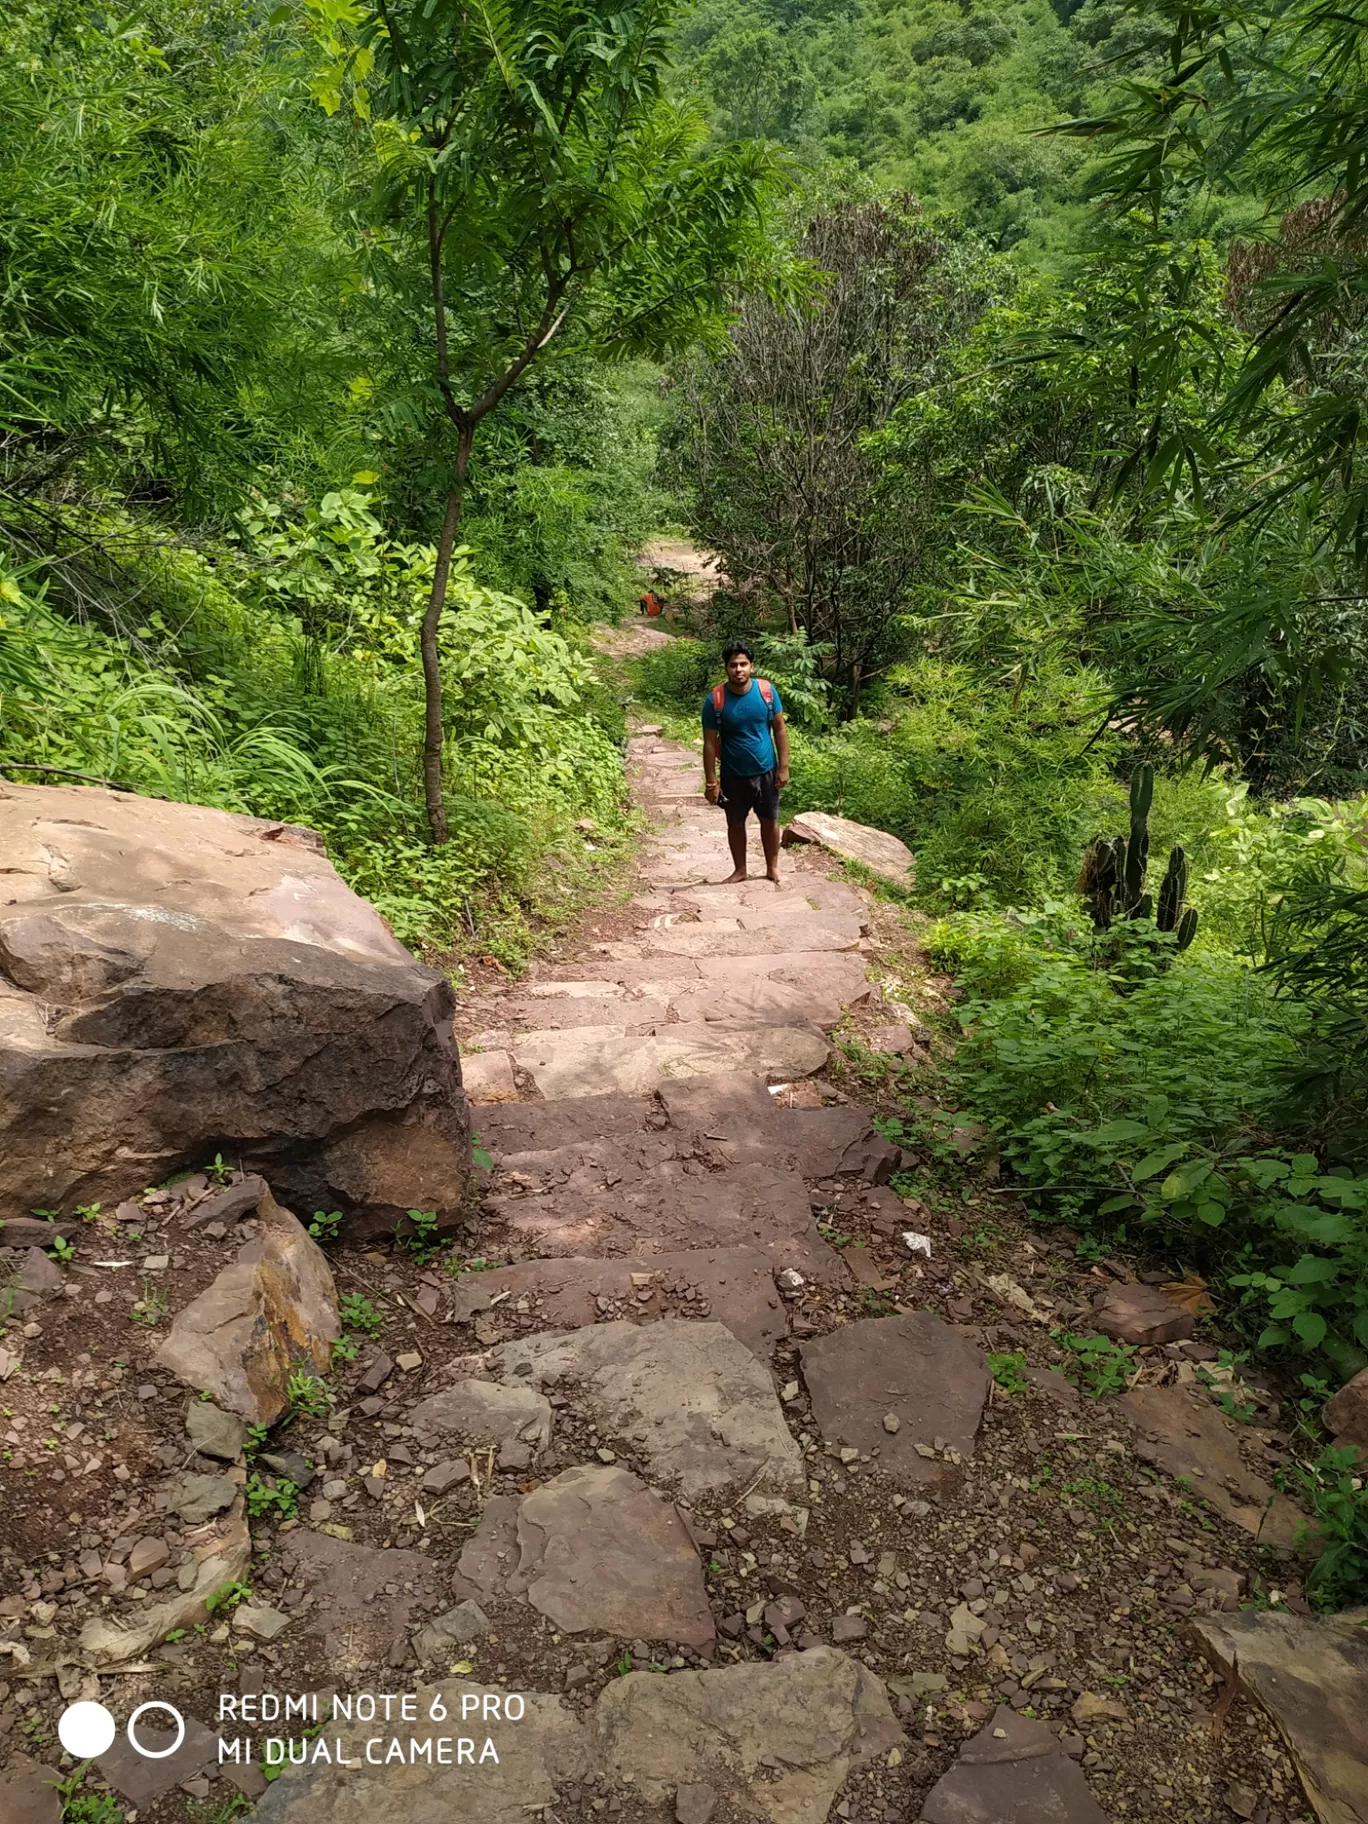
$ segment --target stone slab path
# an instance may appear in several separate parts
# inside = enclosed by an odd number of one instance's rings
[[[519,1080],[544,1100],[640,1094],[692,1079],[737,1074],[776,1084],[819,1073],[830,1053],[828,1034],[849,1007],[869,994],[864,964],[868,897],[844,882],[827,879],[799,855],[785,854],[780,888],[759,877],[737,885],[714,885],[730,871],[723,815],[702,796],[700,761],[686,747],[640,732],[628,743],[628,773],[634,796],[652,823],[640,862],[641,888],[632,906],[650,915],[644,929],[630,938],[600,943],[586,965],[535,974],[530,983],[480,1004],[487,1025],[464,1055],[467,1090],[475,1104],[516,1100]],[[753,867],[762,871],[757,832],[752,829]]]

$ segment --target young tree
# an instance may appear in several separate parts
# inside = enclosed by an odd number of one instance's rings
[[[318,75],[315,93],[331,111],[348,95],[359,118],[374,118],[388,254],[401,284],[421,259],[430,309],[433,403],[448,419],[455,440],[435,573],[421,635],[426,707],[424,790],[433,841],[447,839],[442,789],[443,711],[438,635],[472,453],[479,429],[533,365],[565,352],[672,354],[718,333],[737,287],[773,285],[779,269],[765,230],[765,203],[780,170],[771,151],[753,144],[706,153],[703,121],[668,98],[661,84],[678,0],[674,0],[308,0],[331,61]]]
[[[831,647],[850,715],[858,710],[862,683],[894,650],[912,586],[923,574],[935,495],[923,476],[889,473],[867,441],[942,371],[949,348],[979,308],[979,289],[926,227],[914,202],[904,199],[840,207],[812,221],[799,250],[820,274],[811,301],[748,299],[723,357],[695,369],[686,384],[670,438],[681,481],[694,496],[694,525],[736,582],[757,584],[772,603],[783,608],[790,628]]]

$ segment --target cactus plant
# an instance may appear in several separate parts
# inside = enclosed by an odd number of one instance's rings
[[[1109,931],[1115,919],[1146,920],[1154,918],[1157,930],[1174,935],[1174,954],[1190,947],[1197,929],[1197,912],[1184,906],[1188,880],[1188,865],[1181,845],[1173,846],[1158,894],[1157,913],[1154,896],[1145,890],[1149,853],[1148,814],[1153,800],[1154,768],[1147,764],[1137,767],[1130,784],[1130,828],[1129,837],[1095,837],[1086,850],[1077,888],[1090,907],[1096,932]]]

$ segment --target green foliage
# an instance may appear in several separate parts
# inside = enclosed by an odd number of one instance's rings
[[[211,1616],[221,1611],[229,1611],[245,1600],[250,1600],[252,1593],[250,1586],[238,1580],[229,1580],[218,1586],[205,1599],[206,1612]]]
[[[338,1239],[344,1218],[342,1211],[315,1211],[308,1225],[308,1233],[318,1241],[333,1241]]]
[[[311,1416],[324,1416],[329,1412],[334,1402],[330,1391],[316,1375],[304,1369],[296,1369],[289,1374],[286,1391],[288,1407],[291,1413],[304,1413]]]
[[[298,1506],[298,1489],[287,1478],[271,1484],[256,1476],[251,1476],[245,1486],[244,1492],[249,1516],[255,1518],[273,1514],[280,1519],[295,1518]]]
[[[341,1320],[346,1329],[359,1332],[368,1337],[376,1335],[383,1327],[386,1320],[383,1313],[364,1295],[355,1293],[344,1293],[340,1299],[339,1308]]]
[[[990,1353],[985,1357],[990,1372],[997,1385],[1009,1394],[1027,1391],[1030,1385],[1026,1372],[1026,1358],[1022,1351],[1003,1353]]]
[[[73,1793],[66,1797],[62,1811],[62,1824],[123,1824],[123,1808],[111,1794],[83,1793]]]
[[[1314,1514],[1313,1534],[1317,1536],[1321,1551],[1307,1579],[1307,1593],[1316,1607],[1327,1610],[1360,1605],[1368,1600],[1368,1495],[1356,1447],[1327,1447],[1313,1463],[1298,1465],[1296,1478],[1299,1490]]]
[[[1126,1390],[1135,1371],[1135,1350],[1130,1346],[1099,1335],[1086,1336],[1063,1331],[1053,1331],[1054,1341],[1065,1351],[1063,1371],[1090,1398],[1099,1399],[1116,1395]]]

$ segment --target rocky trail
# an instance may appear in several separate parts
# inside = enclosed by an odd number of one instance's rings
[[[35,1248],[13,1254],[10,1321],[0,1345],[0,1824],[58,1824],[56,1720],[66,1702],[97,1696],[119,1714],[157,1698],[188,1718],[184,1742],[163,1760],[139,1759],[118,1742],[88,1773],[81,1793],[111,1795],[108,1819],[215,1824],[253,1808],[263,1824],[662,1822],[1088,1824],[1112,1820],[1368,1820],[1368,1768],[1359,1754],[1368,1672],[1361,1634],[1311,1616],[1300,1596],[1297,1513],[1272,1480],[1290,1442],[1273,1392],[1236,1381],[1186,1311],[1124,1261],[1082,1262],[1058,1232],[1030,1228],[1002,1191],[980,1133],[934,1107],[932,1051],[900,917],[816,845],[786,849],[783,884],[702,885],[725,867],[721,818],[701,800],[696,756],[643,727],[629,743],[630,783],[648,822],[631,903],[604,915],[597,940],[458,1005],[464,1083],[488,1166],[455,1232],[402,1220],[393,1239],[309,1238],[257,1174],[221,1166],[135,1200],[70,1266]],[[270,1693],[331,1693],[417,1694],[416,1718],[310,1727],[255,1721]],[[1107,1389],[1054,1332],[1110,1336],[1134,1348]],[[889,1083],[922,1098],[921,1126],[889,1142],[875,1122]],[[268,1783],[258,1763],[265,1736],[292,1737],[306,1761]],[[446,1736],[470,1739],[469,1757],[438,1765],[408,1745]],[[223,1734],[253,1739],[252,1764],[218,1764]],[[849,1056],[864,1057],[874,1106],[862,1106]],[[400,1743],[390,1762],[366,1764],[369,1739]]]

